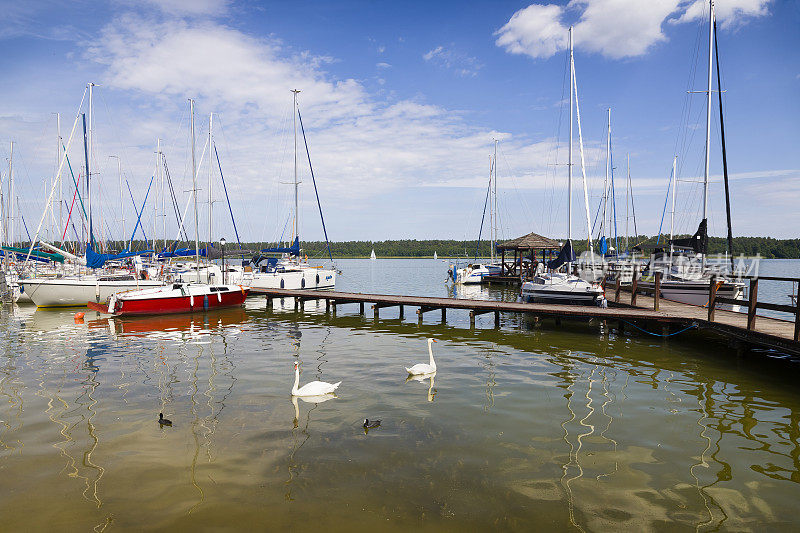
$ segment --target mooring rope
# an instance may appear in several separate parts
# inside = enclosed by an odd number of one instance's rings
[[[690,329],[698,327],[696,323],[692,324],[685,328],[673,333],[665,334],[654,333],[644,329],[626,320],[622,320],[622,322],[626,323],[639,330],[650,335],[658,337],[664,337],[664,338],[673,336],[684,332]]]

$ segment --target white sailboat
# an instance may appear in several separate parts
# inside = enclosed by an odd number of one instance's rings
[[[299,237],[299,188],[297,158],[297,119],[299,115],[297,96],[301,91],[294,89],[293,94],[294,163],[294,243],[289,247],[278,247],[261,250],[265,253],[279,253],[283,256],[279,259],[274,259],[263,257],[255,266],[249,285],[253,288],[276,288],[297,290],[306,289],[333,290],[337,273],[335,268],[316,267],[309,264],[307,260],[302,258]]]
[[[376,255],[374,249],[375,248],[373,248],[370,255],[370,260],[376,260]]]
[[[138,274],[125,269],[86,270],[80,267],[86,267],[90,254],[102,258],[92,250],[93,237],[90,230],[86,257],[79,258],[42,241],[42,245],[70,258],[74,261],[78,274],[58,278],[46,277],[23,278],[19,280],[21,292],[30,297],[34,304],[40,307],[69,306],[85,306],[88,301],[93,300],[97,302],[104,301],[116,292],[141,288],[161,286],[161,281],[141,279]],[[92,217],[91,198],[90,163],[92,159],[93,93],[94,83],[89,83],[87,87],[88,95],[88,129],[84,117],[85,171],[87,187],[87,216],[90,222]],[[29,257],[37,243],[48,209],[52,209],[52,202],[67,156],[67,152],[81,116],[80,111],[76,117],[67,145],[61,157],[59,167],[32,243],[28,252]],[[23,272],[28,259],[22,266]],[[99,259],[101,265],[103,260]]]
[[[558,268],[565,264],[566,273],[557,272],[543,273],[535,276],[533,280],[523,283],[521,290],[522,300],[529,302],[547,302],[571,304],[599,304],[605,299],[602,287],[571,274],[572,264],[575,259],[572,243],[572,166],[573,145],[573,106],[576,111],[583,182],[584,201],[587,223],[587,237],[592,257],[591,232],[581,127],[573,49],[573,27],[569,31],[570,106],[569,148],[568,159],[568,238],[557,259],[550,264],[551,268]]]
[[[717,278],[717,295],[726,298],[743,299],[745,287],[744,283],[726,278],[719,269],[712,268],[707,261],[708,192],[710,168],[712,87],[715,40],[715,17],[713,0],[709,0],[709,28],[706,102],[706,130],[702,220],[696,233],[688,239],[673,239],[675,203],[677,181],[677,157],[673,160],[672,187],[672,219],[670,231],[670,247],[668,252],[663,252],[655,255],[644,273],[640,286],[645,290],[654,290],[654,272],[661,271],[663,276],[660,287],[663,298],[693,305],[704,306],[708,305],[709,287],[712,276]],[[718,308],[738,311],[742,310],[740,306],[725,304]],[[728,221],[728,244],[730,248],[732,239],[729,216]],[[721,124],[723,144],[723,163],[725,166],[724,139],[724,131]],[[722,110],[720,106],[720,117],[722,121]]]

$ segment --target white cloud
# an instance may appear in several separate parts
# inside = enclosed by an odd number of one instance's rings
[[[476,76],[478,72],[484,65],[479,62],[477,58],[469,56],[461,52],[456,51],[452,49],[447,49],[440,45],[433,49],[427,52],[422,56],[425,61],[453,70],[461,76]]]
[[[772,0],[725,0],[715,2],[715,16],[717,20],[721,24],[723,28],[729,28],[737,25],[743,23],[746,17],[756,17],[768,15],[768,8]],[[688,22],[707,17],[708,9],[708,4],[707,0],[696,0],[688,6],[680,17],[672,22]]]
[[[655,45],[668,39],[662,30],[665,22],[679,23],[691,21],[704,16],[707,10],[707,1],[665,0],[572,0],[564,7],[553,4],[533,4],[513,14],[509,21],[495,33],[497,37],[496,44],[513,54],[525,54],[535,58],[547,58],[568,47],[567,34],[570,25],[574,26],[575,47],[614,59],[642,56]],[[717,18],[725,28],[744,22],[747,17],[766,15],[770,0],[729,0],[716,3]]]
[[[145,1],[130,2],[131,5],[147,5],[158,8],[165,13],[178,16],[215,16],[224,14],[228,9],[230,2],[229,0],[143,0]]]
[[[377,69],[378,68],[382,68],[384,69],[391,68],[392,65],[388,63],[384,62],[380,62],[376,64]]]

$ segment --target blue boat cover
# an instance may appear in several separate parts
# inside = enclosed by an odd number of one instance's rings
[[[101,268],[107,261],[112,260],[135,256],[148,253],[152,253],[152,250],[149,250],[137,252],[125,252],[118,254],[103,254],[95,252],[91,244],[91,243],[87,246],[86,253],[86,266],[89,268]]]
[[[288,253],[292,255],[299,256],[300,254],[300,249],[299,238],[296,237],[295,241],[291,247],[278,247],[262,249],[261,252],[264,253]]]

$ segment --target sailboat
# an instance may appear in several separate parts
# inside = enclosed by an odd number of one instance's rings
[[[720,268],[714,268],[707,263],[708,231],[708,192],[710,165],[713,62],[716,54],[717,70],[717,92],[719,97],[720,115],[720,126],[726,199],[728,253],[732,263],[732,234],[722,104],[721,81],[719,75],[719,58],[715,51],[717,45],[715,32],[716,26],[713,0],[709,0],[709,26],[706,115],[705,157],[702,218],[696,231],[691,237],[680,239],[673,239],[675,202],[677,179],[677,156],[673,161],[673,170],[671,178],[672,206],[672,219],[670,232],[669,251],[661,251],[655,254],[643,275],[639,286],[644,290],[654,290],[654,273],[661,270],[663,277],[660,287],[662,296],[667,299],[699,306],[707,306],[710,281],[712,276],[717,276],[717,287],[716,294],[724,298],[743,299],[746,284],[724,277]],[[718,307],[725,309],[739,311],[742,307],[725,304]]]
[[[589,282],[571,273],[575,256],[572,244],[572,187],[573,125],[573,106],[577,114],[577,120],[583,182],[584,201],[587,223],[587,240],[589,244],[591,257],[593,254],[591,239],[591,225],[589,212],[580,117],[577,95],[577,84],[575,74],[573,46],[573,27],[569,31],[570,104],[569,150],[568,177],[568,207],[567,212],[568,238],[556,259],[548,263],[551,272],[538,274],[530,281],[523,283],[521,290],[521,298],[527,302],[548,302],[583,305],[588,304],[600,304],[604,299],[604,291],[598,284]],[[566,272],[556,272],[561,266],[566,266]]]
[[[498,140],[494,139],[494,156],[489,155],[489,181],[484,209],[482,216],[474,262],[460,268],[456,265],[451,266],[448,271],[448,275],[457,285],[481,284],[487,276],[501,275],[502,265],[496,263],[496,249],[497,229],[496,225],[497,215],[496,191],[497,187],[496,171],[497,149]],[[490,209],[490,262],[486,264],[478,263],[478,257],[484,218],[487,202]]]
[[[374,249],[375,248],[373,248],[370,255],[370,260],[376,260],[376,255]]]
[[[262,254],[283,254],[280,258],[268,257],[260,254],[254,261],[254,270],[250,286],[256,288],[288,289],[292,290],[307,289],[330,290],[334,289],[337,272],[335,268],[323,268],[310,265],[307,260],[302,258],[302,252],[299,239],[299,195],[297,137],[297,120],[300,116],[300,127],[303,128],[297,100],[300,90],[293,89],[293,96],[294,163],[294,243],[288,247],[274,247],[261,250]],[[323,218],[323,229],[328,240]],[[328,248],[329,256],[332,262],[332,257]],[[303,136],[305,142],[305,134],[303,129]],[[308,154],[308,146],[306,142],[306,148]]]
[[[167,286],[123,292],[111,295],[106,305],[91,301],[86,304],[92,309],[117,316],[165,314],[182,313],[240,306],[244,303],[250,289],[234,285],[212,285],[205,283],[189,283],[177,282]],[[192,164],[194,213],[195,225],[195,254],[196,268],[200,269],[199,234],[197,207],[197,169],[195,157],[194,100],[190,98],[190,125]]]
[[[436,251],[435,250],[433,257],[434,260],[438,260],[438,255]]]
[[[85,306],[87,301],[92,300],[96,302],[105,301],[116,292],[147,287],[157,287],[163,285],[158,280],[140,279],[138,273],[122,268],[104,268],[108,262],[138,255],[143,252],[124,252],[120,254],[107,254],[95,252],[96,243],[92,231],[92,199],[90,183],[90,164],[92,160],[93,90],[95,83],[89,83],[87,87],[88,95],[88,130],[87,126],[87,115],[79,113],[75,120],[67,145],[64,149],[53,185],[34,237],[22,267],[23,272],[37,242],[53,252],[69,259],[76,265],[77,274],[48,277],[20,278],[19,283],[21,292],[26,295],[39,307],[54,307]],[[69,164],[67,156],[67,149],[74,135],[78,122],[82,118],[83,126],[87,203],[86,216],[88,220],[89,230],[85,256],[81,257],[69,253],[39,239],[40,233],[48,211],[52,206],[53,197],[65,163]]]

